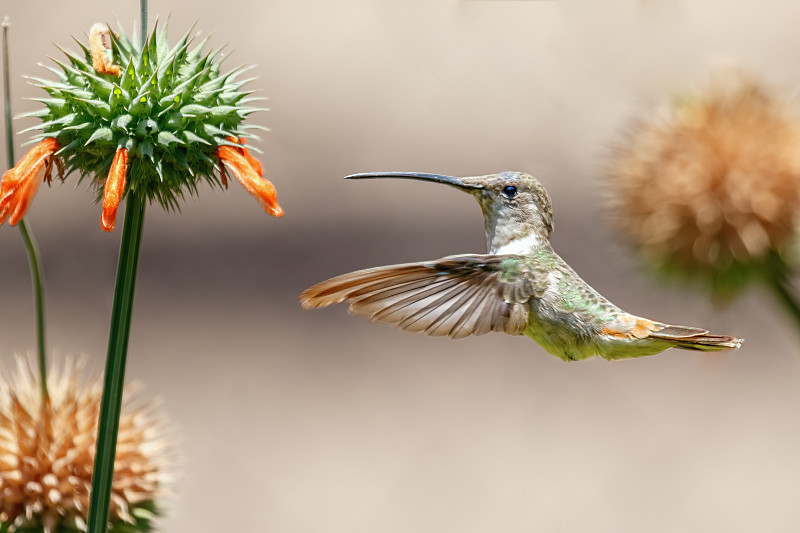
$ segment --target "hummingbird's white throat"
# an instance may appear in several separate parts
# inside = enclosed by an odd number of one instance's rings
[[[528,254],[549,242],[549,233],[539,211],[533,202],[518,201],[512,203],[502,198],[484,191],[476,194],[484,216],[488,252],[492,254]]]

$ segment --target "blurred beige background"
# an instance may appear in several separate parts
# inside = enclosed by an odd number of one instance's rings
[[[258,146],[287,216],[271,220],[235,182],[225,194],[204,188],[175,215],[152,205],[147,214],[127,374],[146,383],[148,393],[161,398],[182,432],[183,466],[163,531],[382,532],[785,532],[800,528],[800,337],[764,292],[752,290],[725,311],[715,310],[702,296],[660,285],[646,275],[605,219],[601,168],[607,148],[632,116],[676,92],[703,87],[712,68],[735,63],[792,92],[800,85],[800,4],[788,1],[658,0],[405,0],[279,0],[214,3],[176,0],[150,3],[151,18],[169,16],[174,39],[195,22],[215,47],[230,42],[229,66],[256,64],[254,87],[270,98],[271,110],[252,119],[272,129]],[[527,339],[493,335],[458,341],[409,335],[347,315],[344,307],[303,313],[295,295],[324,278],[358,268],[484,250],[481,215],[473,200],[446,187],[405,181],[344,182],[342,175],[370,170],[412,170],[468,175],[520,169],[538,175],[553,196],[556,218],[555,247],[587,281],[627,310],[661,320],[700,325],[747,338],[740,352],[716,356],[674,351],[635,361],[562,363]],[[29,214],[44,253],[50,347],[61,354],[88,354],[96,367],[103,365],[120,230],[104,235],[92,194],[72,175],[63,186],[42,187]],[[98,21],[120,19],[128,31],[138,15],[138,2],[5,2],[1,14],[11,15],[15,113],[37,108],[23,98],[43,95],[19,76],[43,74],[37,65]],[[16,228],[0,227],[0,362],[33,347],[34,337],[26,260]],[[18,130],[35,123],[28,119],[15,121]]]

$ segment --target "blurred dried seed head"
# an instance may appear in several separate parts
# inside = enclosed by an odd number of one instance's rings
[[[90,380],[82,379],[83,366],[68,358],[59,368],[54,364],[48,377],[49,401],[43,406],[37,373],[29,359],[18,357],[16,372],[0,372],[0,531],[47,533],[85,531],[96,443],[97,423],[102,391],[102,379],[98,376]],[[126,387],[116,455],[110,514],[111,532],[150,531],[157,501],[162,495],[169,465],[171,442],[167,436],[168,420],[153,403],[142,403],[137,400],[138,386]]]
[[[705,278],[716,296],[731,296],[753,276],[774,269],[777,261],[780,270],[788,269],[797,244],[800,209],[800,124],[789,105],[755,82],[740,75],[713,84],[706,94],[685,96],[677,99],[655,116],[642,119],[632,125],[613,153],[608,172],[611,213],[619,228],[656,268],[688,277]]]

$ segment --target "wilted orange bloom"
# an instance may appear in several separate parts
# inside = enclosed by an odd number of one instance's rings
[[[98,73],[119,76],[120,74],[120,67],[109,60],[111,49],[111,40],[110,35],[111,31],[106,24],[100,23],[96,23],[91,27],[89,39],[92,62],[92,66]]]
[[[113,160],[109,174],[104,186],[103,201],[103,208],[101,218],[101,227],[103,231],[113,231],[115,226],[117,210],[122,196],[124,192],[126,181],[127,162],[128,150],[122,146],[117,151]]]
[[[260,164],[249,152],[244,146],[238,147],[224,145],[218,147],[214,153],[225,166],[232,170],[238,180],[249,193],[257,199],[267,213],[276,217],[283,216],[284,212],[277,202],[276,191],[271,182],[263,177],[263,170]],[[244,141],[228,136],[227,141],[243,145]],[[225,176],[224,169],[220,168],[223,184],[227,181]]]
[[[49,137],[42,140],[34,147],[18,162],[16,166],[6,172],[0,180],[0,224],[4,223],[8,218],[11,225],[16,225],[24,216],[38,188],[40,179],[45,179],[48,183],[53,179],[51,175],[54,161],[59,171],[59,177],[63,180],[63,170],[61,161],[54,155],[61,147],[60,143],[53,137]]]

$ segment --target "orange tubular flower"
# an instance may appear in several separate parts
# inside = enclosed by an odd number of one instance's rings
[[[214,153],[225,166],[232,170],[238,180],[249,193],[257,199],[267,213],[276,217],[283,216],[284,212],[277,202],[276,191],[271,182],[263,177],[263,171],[259,162],[253,158],[245,147],[234,147],[227,145],[222,145],[217,148]],[[242,140],[229,137],[227,141],[244,144]]]
[[[238,139],[238,143],[242,145],[242,152],[244,156],[260,177],[263,177],[263,170],[262,166],[259,161],[252,156],[247,148],[244,147],[245,143],[245,139],[243,138]],[[237,140],[232,138],[227,139],[232,142],[237,142]]]
[[[125,188],[127,167],[128,152],[126,148],[122,147],[117,150],[107,179],[105,183],[103,197],[103,207],[101,219],[101,227],[103,231],[113,231],[115,226],[117,210]]]
[[[60,177],[63,181],[62,163],[54,154],[62,147],[54,137],[49,137],[42,140],[34,147],[11,169],[5,172],[0,182],[0,224],[4,223],[8,218],[11,225],[16,225],[24,216],[38,188],[40,178],[50,182],[54,161],[58,169]]]

